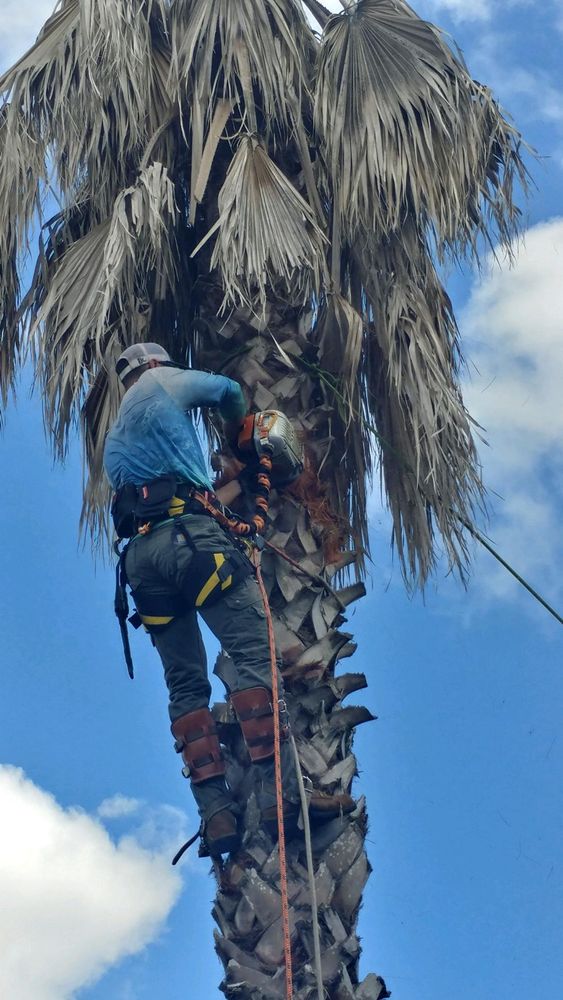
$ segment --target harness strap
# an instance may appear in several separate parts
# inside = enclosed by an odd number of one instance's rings
[[[117,553],[119,557],[116,567],[116,585],[114,603],[114,609],[119,623],[124,655],[129,676],[133,681],[134,677],[134,669],[127,625],[129,613],[129,606],[126,587],[127,581],[124,562],[126,549],[125,548],[121,554],[117,548]]]

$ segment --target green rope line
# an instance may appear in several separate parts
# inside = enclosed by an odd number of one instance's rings
[[[471,534],[529,593],[561,624],[563,624],[563,618],[532,586],[504,559],[482,535],[478,530],[473,527],[460,516],[455,514],[463,525]]]
[[[468,532],[508,571],[521,586],[561,624],[563,624],[563,618],[543,596],[528,583],[500,554],[486,539],[481,533],[468,522],[456,511],[452,509],[451,512]],[[298,363],[307,369],[330,389],[343,406],[348,405],[338,388],[336,379],[328,372],[324,370],[317,364],[311,364],[302,358],[295,359]],[[414,471],[409,466],[400,453],[387,441],[382,437],[374,426],[361,414],[356,412],[352,409],[354,415],[382,446],[392,452],[410,475],[414,475]],[[419,487],[420,491],[424,498],[424,491]]]

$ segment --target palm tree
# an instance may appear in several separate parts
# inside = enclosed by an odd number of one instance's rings
[[[0,391],[5,407],[20,360],[31,350],[56,455],[63,457],[78,422],[83,428],[87,469],[82,522],[98,544],[107,536],[107,490],[101,466],[102,442],[120,401],[112,364],[125,345],[140,339],[159,340],[177,358],[239,379],[253,408],[279,407],[295,422],[306,443],[307,469],[296,485],[274,496],[267,537],[298,565],[291,566],[271,548],[264,557],[264,571],[275,620],[296,741],[303,769],[317,788],[349,791],[357,768],[351,745],[355,727],[373,718],[363,707],[342,707],[344,698],[367,685],[363,673],[337,673],[337,665],[356,648],[344,630],[346,608],[365,593],[360,580],[369,546],[366,502],[376,468],[393,518],[393,538],[407,585],[422,587],[436,565],[440,543],[450,566],[464,577],[469,557],[466,532],[485,502],[471,421],[457,379],[461,362],[458,329],[438,268],[498,244],[509,249],[519,223],[513,188],[527,186],[519,135],[436,27],[420,19],[403,0],[342,0],[342,13],[333,16],[316,0],[62,0],[32,47],[1,79],[0,142]],[[229,754],[229,777],[245,808],[245,851],[217,872],[217,950],[225,965],[225,995],[244,999],[284,997],[277,847],[259,827],[239,736],[224,705],[214,707]],[[363,843],[368,819],[362,800],[355,813],[316,832],[313,842],[324,989],[333,1000],[373,1000],[388,995],[383,980],[372,974],[359,984],[357,914],[369,867]],[[295,998],[322,995],[314,970],[311,899],[300,840],[288,852]],[[20,290],[21,260],[39,223],[40,233],[30,288]],[[211,414],[207,429],[220,441]],[[216,668],[228,678],[228,662]]]

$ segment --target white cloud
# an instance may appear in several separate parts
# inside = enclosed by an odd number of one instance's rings
[[[441,10],[446,10],[456,21],[467,20],[485,20],[489,18],[496,0],[418,0],[411,4],[420,16],[432,19]],[[337,0],[322,0],[325,6],[333,12],[341,12],[344,6]]]
[[[138,813],[142,803],[136,799],[128,798],[120,794],[117,794],[103,801],[98,808],[97,813],[100,818],[105,819],[113,819],[127,817]]]
[[[52,796],[34,785],[20,769],[0,765],[0,900],[0,939],[3,945],[0,966],[0,996],[15,1000],[68,1000],[81,988],[98,980],[110,966],[146,947],[158,935],[181,890],[180,876],[171,868],[167,842],[165,854],[157,853],[154,838],[149,850],[141,846],[137,837],[129,835],[115,844],[99,821],[77,809],[63,809]]]
[[[55,5],[55,0],[0,0],[0,19],[2,27],[0,39],[0,68],[4,70],[14,63],[34,42],[45,21],[53,12]]]
[[[418,13],[425,16],[433,15],[436,11],[445,10],[450,14],[453,19],[457,21],[480,20],[486,20],[490,18],[493,6],[493,0],[424,0],[424,2],[413,5]]]
[[[517,67],[509,68],[499,72],[497,60],[495,70],[491,70],[497,83],[502,87],[503,91],[512,97],[524,98],[531,103],[533,110],[544,120],[563,127],[563,91],[559,90],[546,74],[537,68],[534,72]]]
[[[491,529],[495,542],[508,560],[555,600],[563,598],[563,585],[559,568],[563,557],[563,352],[563,219],[557,218],[529,229],[514,268],[492,266],[481,283],[475,286],[461,321],[466,351],[477,371],[465,387],[465,399],[471,413],[485,428],[489,447],[480,449],[488,488],[498,491],[505,500],[494,501],[495,515]],[[514,593],[514,585],[505,572],[489,566],[487,587],[497,595]]]
[[[525,66],[514,62],[507,54],[506,38],[503,33],[495,30],[493,25],[480,33],[478,44],[473,47],[469,60],[471,72],[490,87],[525,138],[531,122],[536,130],[540,122],[550,126],[542,130],[538,152],[541,157],[552,158],[559,165],[561,161],[563,138],[563,91],[560,77],[534,59],[534,53],[530,50]],[[533,174],[541,180],[540,167],[534,165]]]

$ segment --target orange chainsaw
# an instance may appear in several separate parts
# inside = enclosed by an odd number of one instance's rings
[[[284,414],[276,410],[267,410],[248,415],[243,422],[239,431],[236,450],[242,461],[248,462],[253,457],[268,456],[272,462],[272,483],[277,486],[291,483],[302,473],[304,465],[304,454],[303,447],[292,424]]]

